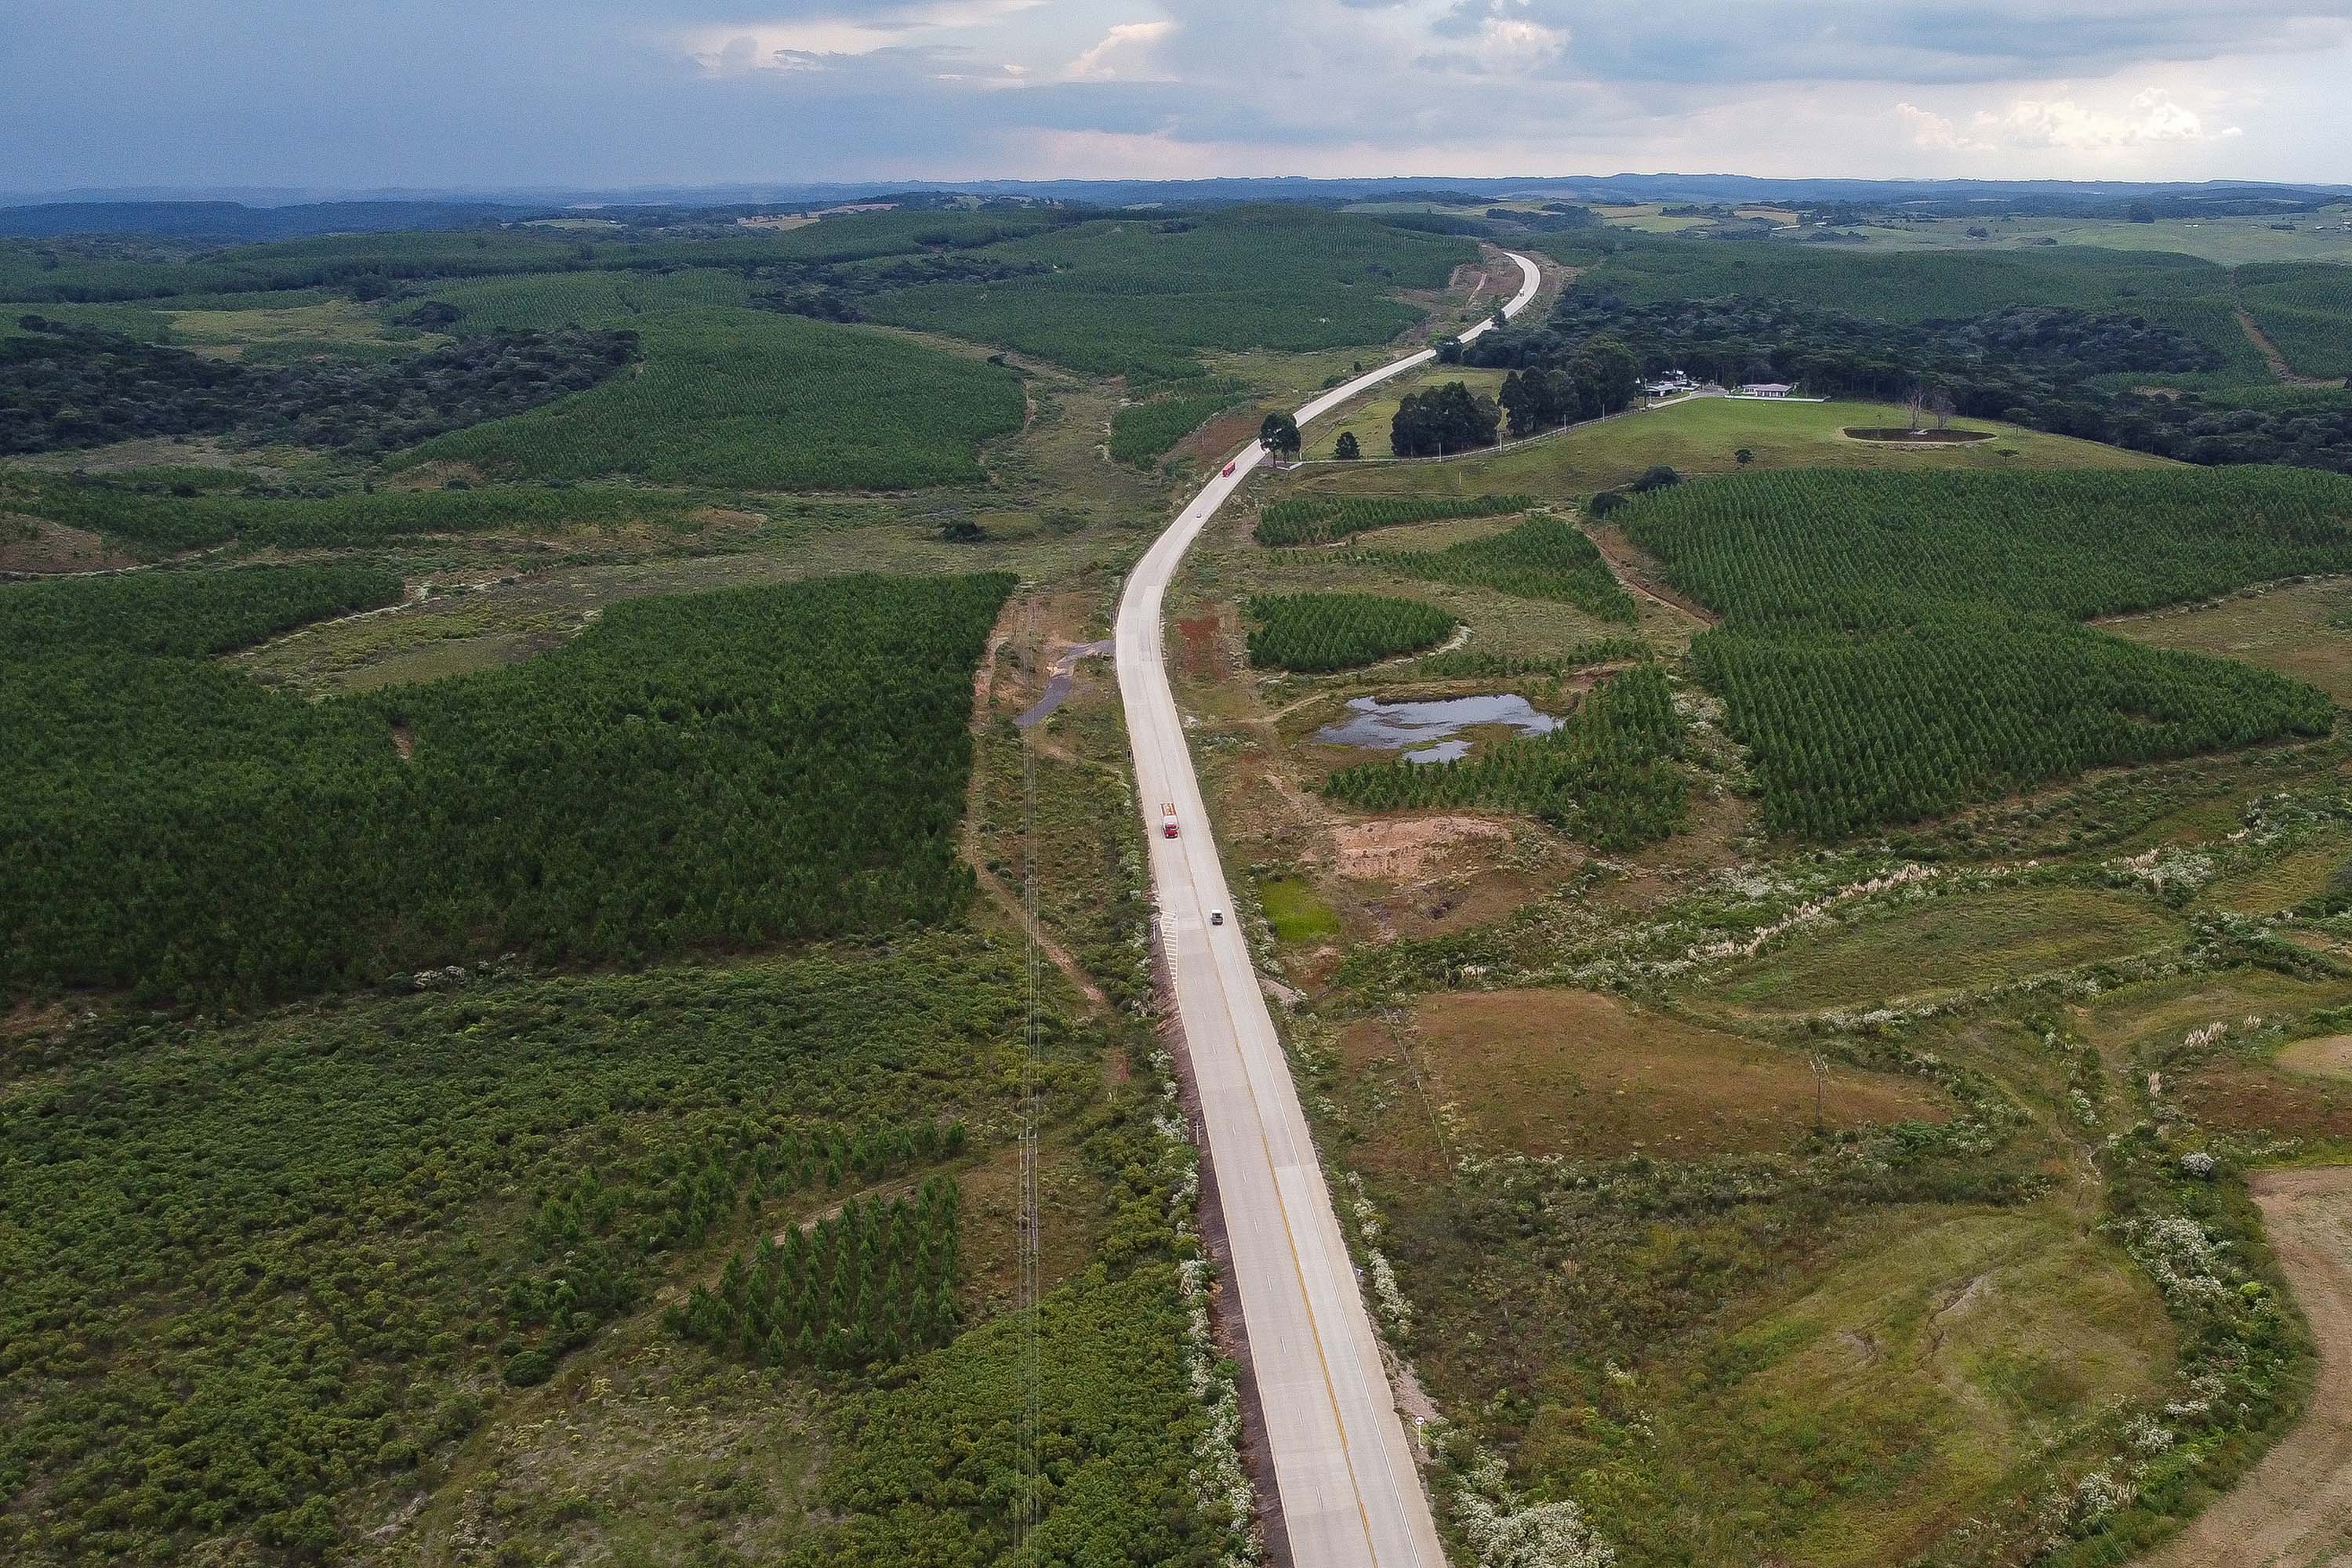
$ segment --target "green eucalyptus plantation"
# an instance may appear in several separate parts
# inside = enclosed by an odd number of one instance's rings
[[[2183,472],[1990,474],[1795,471],[1691,483],[1643,499],[1623,512],[1629,535],[1665,562],[1670,581],[1727,617],[1692,647],[1700,675],[1720,693],[1763,787],[1765,820],[1777,830],[1828,838],[1935,814],[2100,765],[2143,762],[2329,731],[2334,710],[2316,689],[2246,665],[2126,642],[2081,625],[2085,619],[2189,602],[2277,577],[2352,569],[2352,483],[2314,471],[2237,468]]]
[[[1386,658],[1424,650],[1445,639],[1458,624],[1452,615],[1435,606],[1390,595],[1359,593],[1307,593],[1253,596],[1244,608],[1251,625],[1247,649],[1253,665],[1317,674],[1373,663]]]
[[[224,1005],[379,980],[387,973],[504,951],[572,962],[638,961],[656,954],[873,931],[954,916],[971,886],[955,843],[970,757],[970,673],[1012,579],[996,574],[912,580],[854,577],[620,604],[575,641],[522,666],[398,690],[306,705],[190,655],[323,608],[397,592],[396,583],[327,569],[186,578],[167,601],[139,578],[34,584],[0,591],[0,770],[16,783],[0,810],[0,990],[50,984],[104,986]],[[141,642],[103,637],[114,604],[140,608]],[[273,586],[288,597],[275,619],[251,604]]]
[[[1540,514],[1499,533],[1465,541],[1436,551],[1362,551],[1355,559],[1409,575],[1455,584],[1487,588],[1514,596],[1563,601],[1603,619],[1632,625],[1638,619],[1635,605],[1591,540],[1564,519]]]
[[[1273,547],[1329,543],[1381,527],[1424,521],[1507,514],[1527,510],[1535,504],[1531,498],[1519,495],[1492,495],[1461,498],[1330,495],[1304,495],[1271,500],[1264,507],[1254,534],[1258,542]]]
[[[0,509],[94,531],[146,557],[203,548],[234,540],[249,546],[299,550],[360,548],[436,534],[524,533],[639,520],[677,520],[699,503],[691,494],[612,486],[516,485],[468,489],[351,490],[313,496],[266,494],[233,470],[168,468],[85,478],[0,468]]]
[[[979,442],[1020,428],[1025,406],[1019,379],[1005,368],[874,332],[765,312],[705,308],[646,317],[640,330],[646,361],[640,372],[530,413],[473,426],[415,447],[411,460],[453,459],[472,463],[499,477],[580,479],[619,474],[663,483],[719,484],[751,489],[903,489],[982,479],[973,449]]]

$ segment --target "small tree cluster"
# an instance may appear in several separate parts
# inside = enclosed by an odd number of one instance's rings
[[[1630,405],[1639,387],[1640,362],[1622,342],[1612,337],[1596,337],[1586,342],[1565,364],[1550,369],[1535,366],[1506,374],[1498,403],[1508,417],[1511,434],[1520,436],[1621,411]]]
[[[1391,449],[1399,457],[1436,456],[1494,445],[1501,420],[1501,411],[1492,400],[1472,394],[1465,384],[1457,381],[1404,395],[1391,424]]]
[[[911,1198],[851,1199],[837,1215],[805,1229],[796,1226],[730,1258],[715,1288],[698,1285],[664,1320],[672,1331],[723,1352],[739,1353],[764,1364],[842,1370],[899,1358],[951,1339],[961,1316],[953,1293],[960,1276],[961,1192],[953,1178],[933,1177]]]

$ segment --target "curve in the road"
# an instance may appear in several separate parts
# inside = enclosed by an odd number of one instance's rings
[[[1235,1289],[1245,1321],[1286,1528],[1296,1568],[1443,1568],[1444,1558],[1359,1283],[1239,921],[1210,924],[1210,914],[1233,907],[1164,664],[1162,607],[1167,587],[1200,530],[1266,455],[1253,444],[1196,495],[1136,564],[1121,596],[1116,628],[1116,660],[1148,837],[1161,934],[1223,1209]],[[1337,386],[1296,411],[1303,426],[1378,383],[1436,358],[1424,349]],[[1535,297],[1541,277],[1529,258],[1508,252],[1524,282],[1503,311],[1515,316]],[[1172,802],[1180,836],[1163,837],[1161,805]],[[1477,337],[1492,323],[1485,321],[1461,335]]]

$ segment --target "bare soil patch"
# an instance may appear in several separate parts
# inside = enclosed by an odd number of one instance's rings
[[[1256,437],[1264,416],[1248,409],[1216,415],[1184,438],[1173,450],[1174,458],[1220,463]]]
[[[1220,614],[1213,612],[1202,616],[1181,619],[1176,623],[1181,643],[1182,668],[1186,674],[1213,678],[1225,674],[1228,661],[1224,658],[1220,636],[1222,621]]]
[[[1638,594],[1679,611],[1706,626],[1717,626],[1723,617],[1664,584],[1662,565],[1633,544],[1619,529],[1593,525],[1585,530],[1625,586]]]
[[[1412,1015],[1413,1047],[1436,1100],[1480,1140],[1526,1153],[1602,1157],[1633,1152],[1681,1156],[1787,1149],[1813,1130],[1818,1101],[1822,1125],[1831,1130],[1910,1120],[1940,1121],[1950,1113],[1931,1087],[1906,1078],[1825,1063],[1819,1077],[1806,1055],[1695,1025],[1594,993],[1528,989],[1436,994],[1423,999]]]
[[[1456,847],[1479,841],[1508,841],[1512,831],[1507,824],[1491,818],[1455,815],[1335,823],[1330,829],[1337,874],[1351,879],[1397,881],[1422,877]]]
[[[2341,1078],[2277,1068],[2269,1064],[2233,1059],[2210,1064],[2185,1076],[2179,1084],[2183,1106],[2199,1122],[2236,1131],[2325,1140],[2352,1139],[2352,1076]]]
[[[2352,1166],[2257,1173],[2249,1183],[2273,1246],[2319,1348],[2320,1367],[2307,1414],[2241,1483],[2166,1546],[2141,1560],[2141,1568],[2200,1568],[2225,1563],[2240,1568],[2336,1568],[2352,1563]]]

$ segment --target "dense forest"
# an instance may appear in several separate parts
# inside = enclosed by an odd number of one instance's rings
[[[619,604],[578,639],[521,666],[364,697],[301,704],[190,655],[301,614],[398,593],[396,583],[324,567],[278,572],[259,588],[239,573],[31,584],[0,594],[0,767],[16,784],[0,808],[0,990],[49,984],[132,988],[144,996],[242,1004],[509,950],[576,962],[633,961],[682,951],[873,931],[953,914],[971,887],[955,843],[969,755],[970,675],[1010,577],[846,578]],[[125,605],[128,638],[101,633]],[[254,607],[274,592],[288,608]]]
[[[2199,473],[1939,473],[1797,470],[1681,483],[1630,502],[1616,514],[1634,542],[1662,558],[1673,584],[1726,615],[1725,623],[1694,641],[1693,662],[1727,704],[1729,723],[1762,785],[1765,821],[1775,830],[1826,839],[1940,813],[2102,765],[2143,762],[2329,731],[2335,711],[2323,692],[2251,665],[2144,646],[2083,626],[2084,620],[2205,598],[2244,584],[2311,573],[2352,571],[2352,481],[2312,473],[2247,468]]]
[[[406,447],[445,431],[509,415],[592,387],[617,374],[637,356],[637,338],[631,331],[572,329],[487,335],[389,359],[355,363],[327,358],[252,367],[94,328],[26,316],[22,334],[0,339],[0,456],[98,446],[141,437],[205,435],[342,449],[367,456]]]

